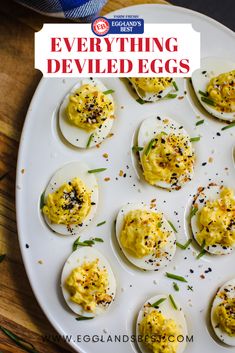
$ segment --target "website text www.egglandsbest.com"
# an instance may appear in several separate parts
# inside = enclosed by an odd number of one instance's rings
[[[161,341],[170,342],[174,342],[176,341],[180,343],[185,342],[190,343],[194,343],[194,335],[180,335],[176,336],[172,335],[168,336],[154,335],[144,337],[140,335],[125,335],[127,334],[119,335],[108,335],[110,334],[102,335],[95,334],[93,335],[67,335],[51,334],[47,334],[42,337],[43,342],[50,341],[56,343],[66,342],[67,343],[82,343],[80,342],[87,343],[128,343],[143,342],[151,340],[153,342],[163,342]]]

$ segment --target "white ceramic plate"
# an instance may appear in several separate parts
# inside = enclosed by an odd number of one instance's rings
[[[195,260],[195,253],[199,252],[196,246],[184,251],[178,249],[175,257],[167,271],[186,276],[189,285],[193,287],[194,291],[187,289],[187,284],[180,284],[180,292],[173,292],[172,281],[166,278],[163,272],[144,272],[130,265],[120,251],[115,239],[113,223],[120,207],[128,202],[149,202],[156,197],[159,207],[178,229],[177,238],[183,244],[190,235],[190,230],[186,217],[191,206],[192,196],[200,185],[207,184],[210,179],[217,182],[223,181],[232,186],[235,174],[232,150],[235,142],[235,129],[220,131],[224,123],[214,119],[204,112],[189,93],[181,100],[173,100],[141,105],[135,101],[135,97],[125,80],[107,79],[103,80],[107,87],[115,90],[114,97],[117,107],[116,118],[113,128],[114,136],[103,142],[100,148],[95,148],[85,151],[79,150],[66,143],[59,133],[57,115],[59,106],[63,98],[76,82],[76,79],[42,79],[29,108],[22,135],[18,161],[16,190],[17,198],[17,216],[20,246],[29,280],[39,303],[50,321],[61,335],[71,335],[70,345],[78,352],[91,353],[102,353],[111,351],[114,353],[139,351],[137,346],[132,342],[122,343],[84,342],[82,336],[87,335],[98,335],[99,339],[107,340],[109,335],[130,335],[134,333],[137,314],[143,302],[148,298],[160,293],[172,293],[183,308],[188,324],[188,332],[194,335],[194,342],[188,344],[185,352],[196,353],[200,351],[219,353],[228,351],[214,339],[209,322],[209,311],[212,299],[220,285],[235,276],[234,266],[235,254],[217,258],[206,255],[200,260]],[[74,315],[65,304],[59,286],[61,272],[64,262],[71,252],[74,237],[61,237],[54,234],[47,227],[40,213],[39,206],[40,195],[54,172],[64,164],[74,160],[84,160],[91,168],[108,167],[107,171],[97,176],[100,187],[100,201],[97,214],[92,226],[81,235],[84,240],[90,236],[103,237],[106,242],[96,245],[97,249],[102,251],[110,262],[117,280],[117,292],[116,299],[107,314],[90,321],[76,321]],[[156,113],[168,116],[183,124],[191,136],[202,136],[201,141],[196,143],[197,163],[193,180],[181,190],[170,193],[150,186],[137,178],[131,163],[131,141],[134,132],[143,119]],[[150,5],[141,5],[125,9],[117,13],[139,15],[149,22],[191,23],[196,30],[200,31],[202,40],[201,51],[202,56],[216,56],[235,59],[235,37],[233,32],[216,22],[198,13],[174,6]],[[182,79],[179,96],[183,96],[187,86]],[[206,122],[202,125],[195,127],[198,115]],[[126,178],[118,176],[120,168],[126,173]],[[100,227],[95,224],[105,220],[106,224]],[[111,177],[109,182],[104,182],[104,177]],[[108,153],[108,161],[101,155]],[[213,163],[208,163],[209,157],[213,157]],[[201,167],[202,162],[207,162],[207,166]],[[213,271],[206,273],[209,267]],[[43,265],[37,262],[43,260]],[[222,136],[217,136],[218,131]]]

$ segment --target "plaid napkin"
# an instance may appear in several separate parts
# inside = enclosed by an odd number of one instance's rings
[[[79,20],[83,22],[89,22],[95,17],[96,17],[106,2],[108,0],[15,0],[19,3],[42,14],[55,17],[61,17],[74,19]]]

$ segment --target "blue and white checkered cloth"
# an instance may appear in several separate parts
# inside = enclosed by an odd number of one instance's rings
[[[93,18],[97,16],[104,5],[108,0],[15,0],[19,3],[42,14],[55,17],[61,17],[79,20],[83,22],[91,22]]]

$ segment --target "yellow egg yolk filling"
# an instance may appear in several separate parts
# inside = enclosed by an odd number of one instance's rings
[[[154,254],[158,257],[158,250],[162,248],[165,244],[169,235],[167,231],[162,229],[162,218],[161,214],[156,213],[143,210],[133,210],[126,214],[122,231],[121,230],[120,241],[123,247],[132,255],[137,258],[142,258],[150,254]]]
[[[181,334],[179,329],[176,323],[173,319],[168,319],[161,313],[157,310],[150,310],[152,311],[145,312],[144,316],[139,326],[139,332],[142,337],[143,341],[150,350],[154,353],[176,353],[177,351],[179,342],[177,341],[177,337]]]
[[[172,185],[172,187],[177,186],[179,182],[185,182],[189,180],[194,167],[195,157],[189,139],[183,135],[170,134],[166,135],[160,132],[150,143],[152,143],[150,150],[149,145],[145,146],[145,150],[141,157],[141,162],[143,169],[143,173],[146,181],[153,185],[157,182],[165,182]]]
[[[205,246],[210,246],[218,244],[222,246],[233,246],[235,243],[235,205],[234,192],[231,188],[222,188],[220,193],[220,197],[215,200],[211,201],[208,200],[198,215],[198,223],[200,231],[197,234],[197,239],[200,244],[205,244]]]
[[[70,123],[78,127],[87,131],[92,131],[98,128],[101,128],[107,119],[113,117],[114,110],[114,106],[113,101],[96,87],[89,84],[85,84],[73,93],[69,98],[69,102],[67,106],[66,111],[67,117]]]
[[[71,225],[76,225],[81,224],[88,214],[91,208],[91,193],[81,179],[75,177],[71,182],[61,185],[56,191],[52,193],[47,195],[42,211],[52,223],[58,224]]]
[[[227,299],[217,306],[215,310],[215,316],[217,320],[219,327],[230,336],[235,336],[235,298],[227,298]]]
[[[163,90],[172,85],[172,83],[173,79],[168,77],[156,77],[154,78],[145,77],[141,78],[130,78],[130,81],[134,84],[135,84],[137,88],[147,93],[157,93],[161,94]]]
[[[104,307],[110,304],[112,300],[112,295],[107,294],[108,286],[109,286],[107,268],[99,268],[98,264],[99,260],[97,259],[91,262],[86,262],[81,265],[73,270],[67,279],[65,285],[70,294],[70,300],[79,305],[81,305],[84,310],[88,312],[95,313],[96,309],[98,305],[103,305]]]
[[[235,112],[235,70],[234,70],[227,73],[220,74],[220,75],[211,79],[207,87],[207,92],[208,96],[215,104],[216,109],[223,112]]]

